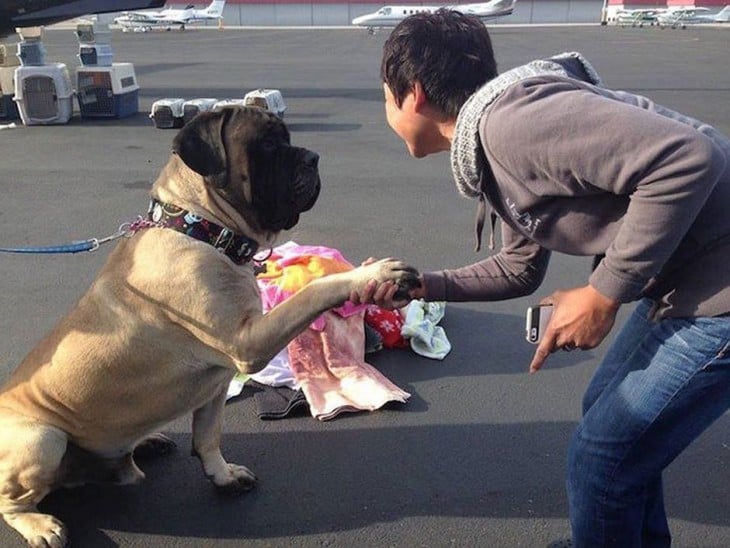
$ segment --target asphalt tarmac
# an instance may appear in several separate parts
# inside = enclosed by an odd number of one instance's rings
[[[148,477],[142,486],[121,488],[90,486],[52,494],[40,505],[67,523],[73,548],[238,546],[267,547],[539,547],[569,535],[564,477],[567,444],[580,416],[581,396],[608,344],[591,351],[555,354],[537,376],[526,373],[534,348],[523,340],[525,307],[556,289],[585,283],[591,261],[555,254],[544,287],[533,297],[504,302],[448,305],[442,325],[454,348],[443,362],[422,357],[409,350],[382,350],[367,359],[412,396],[407,403],[320,422],[304,413],[278,421],[260,421],[250,389],[227,405],[222,450],[227,459],[250,467],[261,480],[256,489],[238,498],[219,497],[190,454],[190,418],[182,416],[165,430],[179,444],[176,453],[141,465]],[[462,265],[485,256],[474,253],[473,220],[477,203],[460,198],[450,176],[448,155],[413,160],[385,122],[378,64],[386,32],[371,36],[358,30],[194,29],[183,33],[113,34],[114,60],[134,63],[141,90],[139,115],[117,120],[80,119],[77,111],[68,125],[22,127],[0,131],[0,245],[32,246],[107,236],[146,210],[150,185],[167,158],[175,131],[156,129],[147,116],[152,102],[163,97],[238,97],[259,86],[280,89],[288,107],[285,116],[294,143],[319,151],[323,189],[316,207],[280,239],[337,248],[354,264],[370,256],[398,256],[424,270]],[[636,91],[730,133],[728,29],[668,30],[594,27],[514,28],[499,26],[491,32],[501,70],[560,51],[579,50],[590,59],[608,86]],[[0,255],[0,377],[4,377],[87,289],[114,244],[95,252],[75,255]],[[730,416],[724,415],[665,471],[666,500],[676,547],[730,547]],[[77,66],[77,44],[72,30],[48,30],[46,37],[48,60]],[[0,547],[19,547],[25,544],[10,528],[0,525]]]

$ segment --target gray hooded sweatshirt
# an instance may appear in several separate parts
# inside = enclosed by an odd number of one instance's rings
[[[474,94],[459,112],[451,151],[452,167],[458,190],[466,196],[483,200],[501,220],[501,251],[474,265],[424,274],[426,300],[483,301],[507,299],[534,293],[544,278],[551,251],[601,257],[588,282],[602,294],[622,304],[647,296],[657,301],[656,317],[716,316],[730,314],[730,140],[713,127],[660,106],[645,97],[604,88],[592,67],[578,54],[572,53],[518,67],[495,78]]]

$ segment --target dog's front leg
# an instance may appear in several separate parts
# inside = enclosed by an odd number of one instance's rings
[[[226,391],[226,386],[218,395],[193,413],[193,446],[192,453],[200,459],[206,475],[220,491],[227,493],[234,494],[249,490],[254,486],[257,479],[255,475],[245,466],[227,463],[220,452],[220,442]]]
[[[371,280],[381,283],[388,281],[398,284],[402,288],[415,287],[418,283],[418,274],[416,270],[402,262],[391,259],[384,259],[344,272],[329,275],[312,281],[288,299],[279,304],[265,314],[252,315],[243,324],[234,338],[235,364],[238,370],[247,373],[255,373],[268,364],[271,359],[318,316],[329,309],[342,305],[349,297],[352,291],[360,291]]]

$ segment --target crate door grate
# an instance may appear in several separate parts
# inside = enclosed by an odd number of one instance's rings
[[[38,75],[25,78],[23,82],[23,99],[29,118],[35,120],[49,120],[58,117],[57,98],[56,87],[53,78],[46,76]]]
[[[110,73],[105,71],[87,72],[78,75],[78,92],[82,113],[86,115],[111,116],[115,115],[115,102]]]

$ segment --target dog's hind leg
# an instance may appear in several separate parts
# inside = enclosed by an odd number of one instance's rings
[[[136,459],[147,459],[168,454],[172,452],[176,446],[175,442],[173,440],[161,433],[153,433],[143,439],[135,448],[133,454]]]
[[[257,477],[245,466],[227,463],[220,452],[221,431],[226,393],[224,388],[218,395],[193,413],[193,447],[192,454],[199,457],[206,475],[220,491],[229,494],[236,494],[249,490],[254,487]]]
[[[54,427],[23,419],[5,418],[0,421],[0,511],[8,525],[22,535],[30,546],[57,548],[65,546],[67,538],[66,528],[61,521],[50,515],[38,512],[37,505],[47,494],[59,484],[62,471],[62,461],[67,448],[67,438],[64,432]]]

